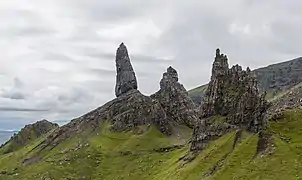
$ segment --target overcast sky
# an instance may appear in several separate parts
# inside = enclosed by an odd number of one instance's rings
[[[187,89],[206,83],[209,79],[216,47],[220,48],[222,52],[228,55],[230,64],[239,63],[245,67],[249,65],[252,69],[274,63],[292,59],[302,55],[302,0],[213,0],[209,1],[193,0],[155,0],[149,1],[139,0],[2,0],[0,6],[0,129],[17,128],[21,125],[44,118],[54,121],[67,121],[101,105],[114,97],[115,73],[115,50],[122,41],[128,48],[132,62],[138,78],[139,88],[144,94],[151,94],[159,89],[159,82],[164,71],[170,64],[178,70],[181,81]]]

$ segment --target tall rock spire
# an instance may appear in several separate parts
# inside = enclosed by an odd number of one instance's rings
[[[116,69],[117,73],[116,80],[115,95],[118,97],[123,94],[133,89],[137,89],[137,82],[136,78],[135,73],[131,64],[127,49],[123,42],[121,43],[116,53]]]

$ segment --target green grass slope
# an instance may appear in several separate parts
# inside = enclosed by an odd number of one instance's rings
[[[6,171],[0,177],[1,180],[9,180],[18,179],[23,180],[53,179],[58,180],[62,179],[125,180],[139,180],[143,179],[148,180],[194,180],[207,179],[211,180],[244,179],[273,179],[277,180],[292,179],[302,179],[302,110],[292,110],[286,112],[284,118],[276,122],[271,122],[269,130],[273,135],[274,144],[272,148],[274,150],[269,154],[256,156],[258,139],[258,135],[245,132],[244,131],[237,142],[237,132],[232,132],[225,135],[217,140],[210,143],[207,148],[200,153],[194,160],[190,162],[183,160],[185,156],[189,154],[189,141],[191,130],[184,127],[179,127],[179,131],[184,132],[179,135],[168,137],[164,136],[155,127],[140,127],[139,133],[128,132],[126,133],[114,133],[109,130],[110,125],[106,123],[102,125],[102,128],[92,134],[80,134],[69,139],[61,143],[53,149],[49,150],[42,150],[35,148],[43,138],[43,137],[22,149],[5,155],[0,155],[0,171]],[[31,157],[35,157],[27,162],[22,164],[23,160]]]

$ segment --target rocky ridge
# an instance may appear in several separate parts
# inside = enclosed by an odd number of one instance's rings
[[[160,82],[160,90],[149,97],[142,94],[137,88],[137,83],[134,71],[132,67],[126,46],[122,43],[117,50],[116,57],[116,69],[117,73],[115,93],[117,97],[104,105],[80,117],[73,120],[68,124],[62,127],[50,135],[41,145],[43,148],[49,146],[53,147],[57,145],[74,134],[78,134],[89,131],[93,132],[100,127],[102,123],[106,121],[110,122],[112,131],[120,132],[121,131],[133,131],[138,127],[144,125],[153,125],[159,129],[164,135],[171,135],[173,132],[173,127],[179,125],[185,125],[191,128],[195,125],[198,120],[198,116],[193,103],[189,97],[185,88],[178,81],[178,75],[176,70],[171,67],[169,67]]]
[[[42,136],[59,127],[59,125],[55,123],[50,122],[46,120],[42,120],[37,122],[36,123],[27,125],[21,129],[18,133],[11,137],[11,139],[2,146],[5,147],[5,152],[3,153],[8,153],[14,151],[23,147],[32,141]]]
[[[300,57],[295,59],[284,62],[279,63],[270,65],[266,67],[259,68],[252,71],[252,74],[255,75],[258,82],[260,92],[267,92],[266,99],[270,99],[281,93],[290,89],[302,82],[302,57]],[[189,91],[189,95],[196,105],[200,105],[201,102],[205,93],[204,89],[206,89],[208,84],[205,84]]]
[[[226,117],[225,121],[222,125],[215,129],[212,124],[208,125],[207,119],[201,121],[194,131],[192,143],[192,149],[196,150],[204,148],[204,143],[216,137],[221,136],[221,133],[227,131],[231,128],[236,128],[245,129],[252,132],[258,132],[266,126],[266,120],[265,115],[269,105],[265,99],[265,94],[260,94],[256,80],[248,67],[245,72],[240,65],[236,65],[229,69],[228,60],[226,55],[220,54],[220,50],[216,49],[216,56],[213,64],[211,80],[205,94],[201,108],[201,118],[208,118],[214,116],[221,116]]]

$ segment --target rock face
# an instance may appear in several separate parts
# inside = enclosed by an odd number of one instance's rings
[[[19,149],[20,148],[24,147],[26,145],[30,142],[46,134],[52,130],[59,127],[59,125],[54,123],[52,123],[46,120],[42,120],[37,122],[36,123],[27,125],[23,128],[16,134],[12,137],[11,138],[7,143],[2,146],[6,148],[5,153],[8,153]]]
[[[194,152],[195,151],[199,151],[204,149],[207,145],[210,142],[217,139],[222,136],[226,133],[231,131],[237,129],[237,127],[226,122],[221,122],[219,123],[215,122],[215,118],[209,118],[199,121],[198,123],[195,127],[193,133],[190,150]]]
[[[147,125],[153,125],[157,127],[163,134],[167,135],[171,135],[171,126],[167,120],[166,115],[160,104],[155,101],[149,97],[142,94],[137,90],[130,90],[122,95],[108,102],[102,106],[80,117],[73,120],[68,124],[62,127],[53,133],[43,142],[43,146],[49,146],[53,147],[57,145],[74,134],[81,134],[84,132],[93,132],[97,130],[101,127],[104,122],[109,122],[111,125],[111,130],[116,132],[127,131],[135,130],[138,126]]]
[[[167,115],[167,117],[170,121],[174,121],[178,124],[182,124],[191,127],[195,125],[198,120],[198,115],[195,109],[194,103],[190,98],[186,90],[183,85],[178,82],[178,75],[177,71],[170,66],[167,70],[163,75],[163,77],[160,82],[160,90],[150,97],[154,99],[160,103]]]
[[[176,70],[171,67],[168,68],[160,82],[160,90],[151,96],[151,97],[143,95],[137,88],[137,84],[134,71],[131,65],[125,45],[122,43],[117,51],[116,59],[117,71],[116,98],[96,109],[80,117],[73,120],[68,124],[60,128],[53,133],[43,142],[40,145],[43,149],[47,147],[53,147],[57,145],[61,142],[75,134],[87,134],[95,132],[105,123],[110,123],[110,129],[117,132],[124,131],[130,131],[134,132],[141,129],[152,125],[156,127],[165,135],[169,135],[173,134],[175,129],[177,129],[176,125],[185,125],[192,128],[198,120],[198,115],[196,109],[185,88],[178,81],[178,74]]]
[[[233,66],[230,70],[228,67],[227,57],[221,53],[217,48],[215,60],[213,64],[212,75],[210,83],[205,95],[204,100],[202,107],[202,117],[209,117],[215,115],[219,115],[226,116],[229,123],[240,127],[244,127],[249,130],[255,132],[259,131],[262,127],[266,125],[265,118],[266,111],[268,107],[268,103],[264,98],[265,94],[260,95],[255,77],[251,75],[249,67],[246,71],[242,70],[242,67],[238,65]]]
[[[211,80],[206,91],[201,108],[201,117],[204,118],[204,122],[200,122],[194,130],[192,142],[191,150],[201,150],[209,140],[211,140],[222,135],[221,132],[225,132],[232,128],[246,129],[253,132],[258,132],[266,126],[266,120],[265,115],[269,105],[265,99],[265,94],[260,95],[255,77],[251,75],[249,67],[245,72],[240,65],[236,65],[229,69],[227,56],[220,53],[219,48],[216,51],[216,56],[213,65]],[[213,126],[213,123],[208,123],[207,119],[214,116],[221,116],[226,118],[222,126]]]
[[[130,60],[126,46],[125,47],[124,43],[121,43],[116,53],[116,72],[117,70],[116,82],[115,93],[117,97],[118,97],[124,93],[128,92],[129,90],[136,89],[138,87],[136,78],[135,73],[130,62]]]
[[[129,131],[134,130],[140,126],[145,125],[147,126],[152,125],[156,126],[164,135],[171,135],[172,131],[172,128],[165,110],[157,100],[148,96],[143,95],[137,88],[137,83],[134,71],[131,65],[126,46],[122,43],[117,50],[116,59],[117,80],[116,85],[116,98],[102,106],[80,117],[73,120],[68,124],[62,127],[50,135],[41,145],[45,147],[49,146],[53,147],[74,134],[90,131],[93,132],[102,126],[102,122],[110,122],[112,131]],[[168,78],[170,82],[170,75],[173,84],[176,84],[178,79],[177,72],[173,69],[169,68]],[[184,88],[179,85],[182,91],[186,92]],[[163,87],[165,83],[163,80]]]

